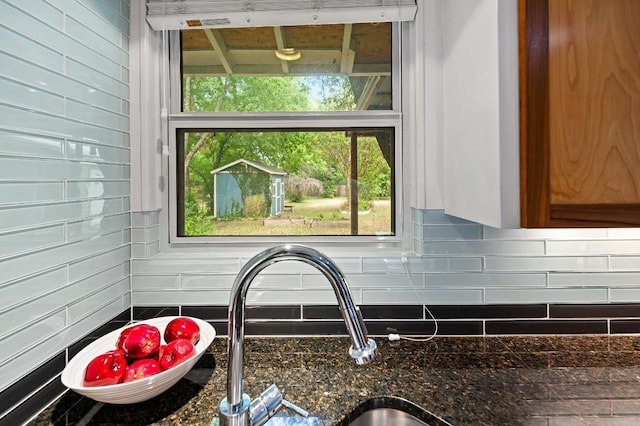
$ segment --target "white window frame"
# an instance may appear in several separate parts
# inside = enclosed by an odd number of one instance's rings
[[[396,170],[403,184],[398,201],[403,210],[397,231],[403,242],[357,243],[319,244],[328,254],[354,256],[398,254],[413,251],[412,218],[420,224],[422,210],[429,209],[456,214],[446,207],[458,199],[449,187],[460,184],[467,189],[461,193],[466,201],[468,192],[515,191],[507,201],[475,203],[469,209],[475,216],[461,216],[473,221],[497,227],[518,227],[518,176],[508,172],[501,172],[502,184],[489,183],[483,189],[479,180],[457,182],[448,167],[445,157],[452,161],[459,160],[450,142],[462,142],[450,134],[451,126],[472,128],[473,137],[466,142],[474,144],[498,143],[501,155],[505,146],[517,154],[517,83],[517,36],[517,0],[477,0],[478,5],[497,8],[497,13],[471,13],[468,8],[476,9],[476,4],[469,5],[467,0],[419,0],[415,21],[402,24],[402,155],[402,169]],[[166,32],[153,31],[145,20],[146,4],[142,2],[131,2],[131,41],[130,45],[131,93],[131,188],[130,207],[132,212],[147,214],[153,225],[158,223],[160,230],[160,253],[182,256],[190,253],[200,256],[245,256],[264,246],[260,243],[249,243],[239,237],[235,244],[179,243],[169,241],[169,195],[168,178],[169,150],[166,121],[161,120],[162,99],[164,94],[161,76],[167,73],[160,60],[164,58],[161,47]],[[469,125],[469,94],[463,90],[462,97],[449,92],[473,81],[496,78],[501,80],[500,93],[476,93],[473,103],[486,119],[502,126],[499,141],[486,133],[483,127]],[[470,42],[459,50],[454,58],[467,58],[470,65],[456,68],[473,72],[443,76],[457,44],[448,42],[463,35]],[[491,158],[486,164],[469,157],[468,172],[483,173],[477,169],[505,168],[518,162],[517,156]],[[509,208],[513,210],[506,219],[485,223],[477,214],[495,208]],[[478,18],[480,31],[465,33],[466,23],[471,16]],[[475,65],[478,60],[491,64],[480,76]],[[506,44],[505,48],[487,50],[497,42]],[[449,128],[445,129],[444,115],[448,115]],[[460,157],[469,156],[462,145]],[[499,28],[497,39],[494,31],[484,30]],[[502,87],[507,81],[512,87]]]
[[[402,148],[396,154],[403,167],[396,171],[398,182],[402,182],[402,189],[397,195],[398,207],[402,209],[401,219],[397,224],[395,239],[375,242],[358,242],[343,240],[338,243],[313,243],[316,247],[333,256],[394,256],[414,250],[413,219],[420,221],[421,209],[443,209],[443,130],[442,126],[443,86],[442,64],[443,60],[442,40],[443,10],[442,0],[420,0],[415,21],[402,23],[402,79],[404,84],[399,93],[402,98]],[[168,42],[167,31],[154,31],[146,21],[146,2],[131,2],[131,40],[130,44],[131,94],[130,114],[131,118],[130,140],[131,152],[131,187],[130,206],[135,226],[158,227],[160,254],[187,258],[193,256],[215,258],[219,256],[244,258],[272,244],[264,242],[251,242],[238,237],[233,244],[219,244],[195,241],[179,242],[169,240],[169,225],[172,215],[169,209],[169,178],[170,148],[168,138],[167,112],[163,107],[168,105],[168,85],[164,84],[168,68]]]
[[[402,141],[405,136],[402,110],[405,88],[400,82],[406,77],[402,74],[401,57],[403,32],[400,23],[393,23],[392,38],[394,45],[392,63],[393,107],[388,111],[320,112],[288,113],[181,113],[181,85],[180,63],[174,60],[168,65],[170,80],[170,107],[167,116],[168,163],[165,168],[168,172],[169,187],[167,201],[161,216],[162,222],[168,225],[169,247],[212,246],[231,247],[238,244],[246,244],[250,239],[254,245],[271,245],[275,243],[297,243],[329,246],[358,245],[364,247],[397,247],[406,246],[410,240],[410,217],[406,191],[409,186],[407,179],[405,155]],[[395,156],[394,160],[395,188],[395,235],[389,236],[234,236],[177,236],[177,222],[176,135],[178,129],[227,128],[296,128],[305,129],[300,123],[309,123],[309,117],[313,117],[312,128],[355,127],[385,127],[395,127]],[[169,57],[180,57],[179,32],[174,30],[169,37]]]

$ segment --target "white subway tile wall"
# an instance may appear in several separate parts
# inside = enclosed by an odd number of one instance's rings
[[[130,173],[129,130],[129,1],[81,0],[0,0],[0,160],[0,319],[5,326],[0,331],[0,391],[7,388],[51,357],[131,306],[129,177]]]
[[[640,302],[640,233],[638,229],[528,229],[495,229],[446,215],[440,210],[412,210],[414,251],[405,265],[399,255],[385,256],[333,257],[347,277],[355,298],[364,305],[402,305],[406,304],[465,305],[560,303],[589,304]],[[151,258],[141,256],[133,259],[132,285],[134,305],[141,306],[188,304],[201,305],[225,305],[235,276],[246,259],[239,257],[220,258],[203,251],[175,254],[163,253]],[[264,305],[312,305],[335,304],[335,299],[326,280],[319,272],[305,264],[288,262],[275,264],[261,273],[249,293],[248,303]],[[133,213],[135,243],[144,246],[157,239],[156,214]]]

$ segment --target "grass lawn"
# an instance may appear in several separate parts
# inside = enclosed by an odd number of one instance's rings
[[[275,235],[350,235],[350,213],[341,211],[346,202],[346,198],[337,197],[332,199],[320,198],[308,198],[299,203],[286,202],[286,205],[293,207],[289,210],[276,217],[265,219],[253,219],[213,220],[211,226],[211,235],[219,236],[246,235],[268,236]],[[358,235],[370,235],[389,234],[391,219],[391,200],[376,200],[368,213],[358,215]]]

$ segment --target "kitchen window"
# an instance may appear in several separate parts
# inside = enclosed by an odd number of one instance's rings
[[[169,119],[171,195],[171,236],[174,241],[188,241],[196,238],[216,241],[241,238],[274,237],[377,240],[398,237],[401,201],[400,24],[388,22],[370,23],[278,26],[215,29],[197,28],[170,32],[170,57],[180,59],[170,61],[171,101]]]

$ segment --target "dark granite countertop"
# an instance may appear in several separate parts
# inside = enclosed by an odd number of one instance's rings
[[[374,363],[357,367],[348,356],[349,339],[345,337],[277,338],[246,338],[245,343],[244,387],[253,399],[274,382],[287,399],[310,412],[310,417],[303,422],[290,422],[295,416],[290,410],[282,409],[279,418],[267,424],[278,425],[290,424],[327,425],[345,424],[355,407],[376,397],[391,396],[407,399],[454,425],[569,425],[598,424],[617,425],[640,424],[640,336],[584,336],[542,337],[439,337],[427,342],[402,341],[389,343],[384,337],[376,338],[380,352]],[[188,375],[164,394],[143,403],[121,406],[97,403],[69,391],[33,421],[29,425],[209,425],[216,416],[219,402],[225,395],[227,358],[225,338],[216,338],[210,349]]]

